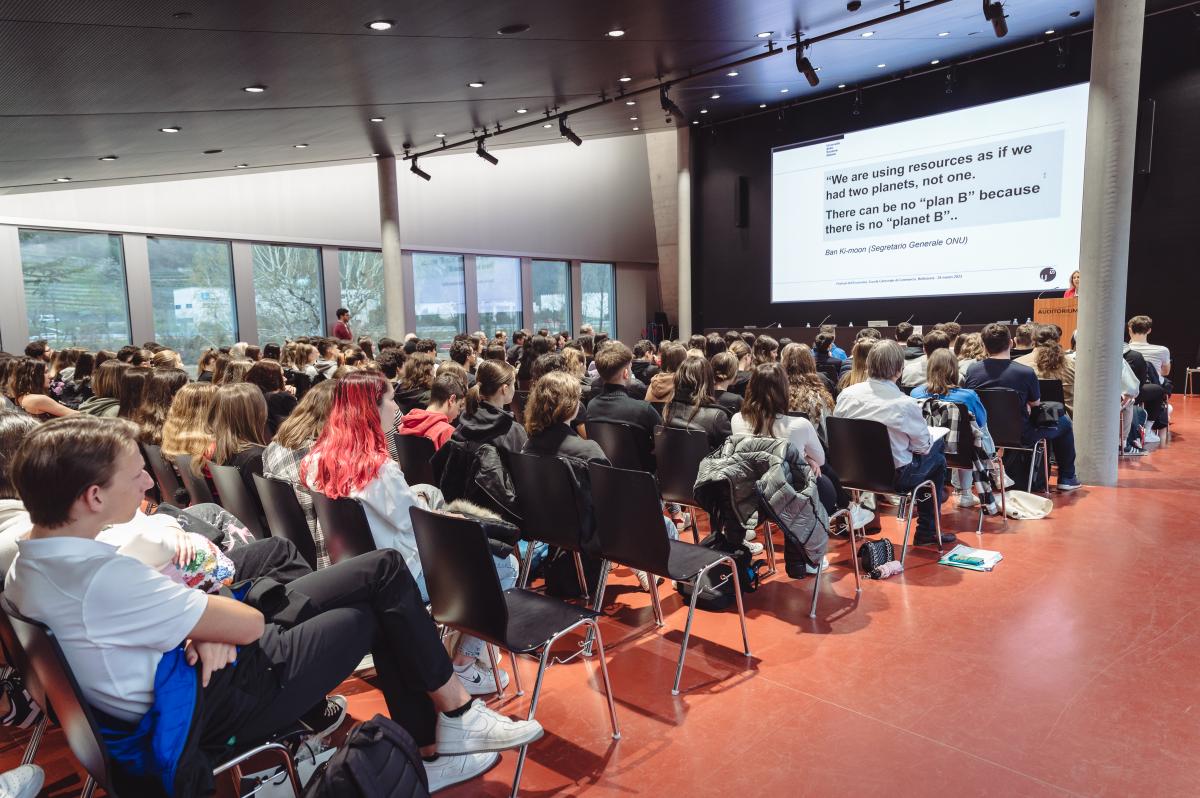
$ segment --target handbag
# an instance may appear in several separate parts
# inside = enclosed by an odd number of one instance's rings
[[[1057,427],[1061,418],[1066,415],[1066,409],[1064,404],[1056,401],[1043,401],[1031,409],[1031,420],[1035,427],[1045,429],[1052,429]]]
[[[1045,497],[1019,490],[1007,490],[1005,494],[1005,510],[1008,517],[1017,520],[1033,520],[1047,517],[1051,512],[1054,506],[1053,502]]]
[[[865,540],[859,548],[858,555],[862,572],[869,574],[887,562],[895,560],[893,543],[888,539],[884,538],[877,540]]]

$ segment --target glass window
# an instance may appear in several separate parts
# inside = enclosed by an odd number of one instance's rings
[[[612,339],[617,337],[614,314],[615,302],[614,270],[612,263],[596,263],[582,262],[581,267],[581,301],[582,323],[592,325],[596,333],[607,332]]]
[[[340,304],[351,312],[350,326],[355,338],[364,334],[376,340],[387,335],[387,316],[385,300],[384,269],[382,253],[377,251],[355,250],[339,250]]]
[[[318,336],[325,335],[319,249],[306,247],[254,244],[252,248],[254,293],[259,343],[263,344],[271,342],[282,344],[287,340],[302,336]]]
[[[157,342],[179,352],[186,365],[195,364],[204,350],[234,343],[238,340],[234,296],[231,248],[229,242],[151,237],[147,242],[154,325],[154,337]]]
[[[523,318],[521,284],[521,264],[519,258],[478,256],[476,260],[476,273],[479,320],[479,328],[491,336],[496,330],[501,329],[509,333],[510,339],[513,332],[522,327]]]
[[[119,348],[132,342],[121,236],[117,235],[22,229],[18,232],[30,339],[46,339],[54,349],[73,346],[94,350]]]
[[[564,261],[533,260],[531,276],[532,305],[533,313],[532,326],[536,329],[545,328],[555,334],[561,331],[572,331],[571,318],[571,296],[568,263]]]
[[[414,300],[416,317],[416,334],[422,338],[430,338],[438,342],[439,349],[447,350],[454,336],[465,331],[466,319],[464,260],[460,255],[413,253]]]

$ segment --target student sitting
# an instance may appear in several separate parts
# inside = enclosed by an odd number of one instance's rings
[[[782,366],[775,363],[762,363],[757,366],[752,374],[742,411],[733,417],[731,424],[733,435],[756,435],[786,439],[794,446],[815,473],[820,474],[825,462],[825,452],[812,423],[804,417],[788,415],[788,382]]]
[[[837,387],[839,392],[853,385],[860,384],[868,379],[867,364],[870,352],[875,343],[875,339],[865,338],[856,341],[852,349],[853,353],[851,361],[847,361],[851,367],[841,375]],[[847,365],[843,362],[843,368]]]
[[[142,401],[131,420],[139,427],[139,440],[144,443],[155,445],[161,445],[164,424],[175,396],[188,382],[188,375],[181,369],[157,369],[150,375],[143,392]],[[164,497],[164,501],[171,500]]]
[[[588,404],[588,422],[613,422],[629,425],[634,429],[644,470],[654,472],[653,441],[654,430],[663,420],[649,402],[634,398],[626,392],[625,383],[631,376],[632,353],[624,344],[614,341],[609,343],[597,354],[596,363],[600,378],[604,381],[603,391]],[[667,397],[666,402],[673,396],[675,388],[675,372],[683,362],[684,347],[673,344],[663,344],[663,368],[653,379],[650,394]],[[670,380],[670,391],[656,390],[654,386]]]
[[[834,405],[832,384],[827,376],[817,372],[815,360],[810,350],[806,345],[793,343],[785,347],[781,355],[781,365],[784,369],[788,382],[788,413],[798,413],[808,419],[823,437],[824,423],[825,416],[833,409]]]
[[[1065,353],[1060,344],[1062,331],[1056,324],[1036,325],[1033,337],[1034,343],[1033,351],[1023,356],[1014,358],[1016,362],[1033,368],[1038,378],[1046,380],[1059,380],[1062,384],[1064,400],[1068,415],[1073,415],[1073,395],[1075,379],[1075,369],[1074,360]]]
[[[868,380],[844,388],[839,395],[834,412],[835,417],[865,419],[879,422],[887,427],[895,472],[893,487],[898,493],[907,493],[925,480],[932,480],[935,486],[934,494],[925,496],[918,503],[919,518],[914,540],[917,545],[937,545],[935,518],[937,504],[941,504],[945,475],[944,441],[933,442],[926,422],[916,401],[904,394],[896,384],[905,365],[902,349],[892,341],[882,341],[871,347],[867,362]],[[954,543],[955,535],[942,531],[942,543]]]
[[[252,475],[263,473],[262,453],[270,438],[267,428],[267,408],[264,396],[257,386],[246,383],[223,384],[217,390],[208,420],[208,426],[213,441],[206,453],[206,459],[217,465],[237,468],[251,497],[258,495]]]
[[[1063,415],[1054,428],[1037,427],[1032,423],[1030,410],[1041,402],[1040,390],[1036,373],[1029,367],[1011,360],[1010,351],[1012,342],[1006,326],[994,323],[985,326],[981,333],[981,338],[989,357],[969,366],[963,386],[970,389],[1006,388],[1017,392],[1021,409],[1023,425],[1022,444],[1032,446],[1038,439],[1048,439],[1052,444],[1059,474],[1057,486],[1060,491],[1072,491],[1082,487],[1075,475],[1075,449],[1072,423],[1068,416]]]
[[[265,358],[254,363],[245,376],[245,382],[256,386],[262,391],[268,410],[268,430],[271,436],[295,409],[298,402],[296,387],[287,385],[282,367],[277,360]]]
[[[466,383],[461,375],[450,372],[449,368],[443,368],[434,379],[430,391],[430,401],[427,408],[414,408],[403,416],[397,433],[401,435],[414,435],[426,437],[433,442],[435,449],[439,449],[451,436],[455,429],[452,424],[459,416],[467,391]]]
[[[631,371],[636,379],[648,386],[659,369],[655,361],[656,353],[655,343],[644,339],[637,342],[632,349],[634,360],[631,366]]]
[[[922,342],[924,354],[919,357],[905,363],[899,383],[901,387],[911,389],[924,384],[928,365],[928,359],[931,354],[939,349],[949,349],[951,345],[950,337],[944,331],[934,330],[924,335]]]
[[[726,390],[744,397],[746,387],[749,381],[753,365],[753,359],[749,345],[740,339],[729,343],[727,351],[737,359],[737,368],[736,375]]]
[[[843,361],[848,360],[847,352],[837,345],[836,340],[837,329],[836,325],[830,324],[824,324],[819,327],[818,337],[822,335],[828,335],[830,345],[828,349],[828,353],[830,357]]]
[[[1017,359],[1023,357],[1032,353],[1034,345],[1033,338],[1037,325],[1031,322],[1028,322],[1017,326],[1014,339],[1010,352],[1012,359]]]
[[[76,411],[60,403],[46,394],[49,383],[46,360],[27,357],[19,359],[12,369],[9,385],[9,393],[15,406],[22,411],[39,420],[45,420],[57,417],[74,415]]]
[[[138,768],[170,794],[193,795],[212,791],[211,758],[228,752],[231,740],[254,743],[305,716],[311,707],[324,711],[325,695],[350,675],[368,649],[373,652],[389,715],[412,734],[427,761],[426,770],[437,787],[474,776],[494,764],[496,755],[480,754],[530,743],[543,733],[536,721],[511,721],[471,699],[457,679],[402,556],[392,551],[374,552],[298,579],[283,589],[307,600],[314,614],[286,628],[267,621],[257,609],[233,599],[189,589],[95,538],[107,525],[130,521],[150,484],[129,423],[80,417],[51,422],[30,435],[12,463],[13,479],[34,524],[9,573],[6,596],[22,614],[50,624],[113,752],[117,752],[116,782],[127,794],[140,794]],[[158,749],[153,758],[131,740],[164,718],[189,719],[198,689],[203,708],[184,732],[193,745],[176,735],[174,749]],[[451,755],[471,755],[463,761],[448,761]]]
[[[715,400],[713,371],[709,362],[701,357],[688,357],[675,373],[675,389],[672,401],[664,408],[662,425],[666,427],[699,431],[705,434],[709,451],[717,450],[732,433],[730,420],[731,414]]]
[[[358,371],[341,378],[336,386],[329,418],[316,441],[300,464],[301,483],[331,498],[351,497],[361,503],[377,549],[398,549],[418,586],[421,597],[427,599],[424,574],[409,513],[411,506],[429,507],[440,502],[431,486],[410,487],[397,463],[388,455],[383,425],[395,415],[392,387],[382,375],[374,372]],[[483,641],[463,635],[460,639],[455,668],[465,688],[475,696],[496,692],[497,672],[503,685],[507,680],[506,672],[480,670],[475,663],[483,653]],[[515,585],[518,572],[515,558],[495,558],[501,586],[507,588]]]
[[[553,372],[562,372],[571,376],[566,364],[566,359],[561,352],[550,352],[539,357],[534,363],[531,372],[534,385],[544,375]],[[585,402],[579,401],[576,413],[569,423],[578,435],[586,438],[587,407]],[[525,411],[526,418],[529,411]]]
[[[716,402],[726,409],[732,416],[741,410],[744,400],[744,396],[729,390],[738,375],[738,358],[728,351],[715,354],[710,361],[714,376],[714,387],[713,394]]]
[[[436,362],[433,356],[423,353],[417,353],[407,359],[401,373],[401,379],[396,391],[396,403],[398,407],[398,413],[393,426],[398,426],[402,415],[416,408],[426,408],[430,400],[430,391],[433,381]]]
[[[674,342],[664,341],[660,347],[660,363],[659,368],[652,378],[647,391],[645,399],[648,402],[665,404],[671,401],[674,389],[674,372],[688,355],[685,347]]]

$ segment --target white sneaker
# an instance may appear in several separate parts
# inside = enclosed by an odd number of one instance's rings
[[[984,507],[984,512],[990,516],[997,516],[1001,514],[1001,509],[998,503],[994,500]]]
[[[456,755],[506,750],[529,744],[541,738],[545,732],[537,720],[514,720],[489,709],[481,699],[475,699],[468,710],[461,716],[453,718],[440,712],[437,720],[436,741],[438,753],[442,755]]]
[[[638,580],[640,586],[643,591],[648,593],[651,591],[649,577],[647,572],[639,570],[635,570],[635,574]],[[655,584],[660,584],[663,582],[663,578],[655,576]]]
[[[42,768],[34,764],[20,766],[16,768],[0,774],[0,794],[6,798],[33,798],[39,794],[43,785],[45,776]]]
[[[751,556],[755,556],[762,553],[764,550],[763,544],[755,542],[746,542],[745,545]]]
[[[427,761],[423,763],[427,775],[429,792],[434,793],[446,788],[472,779],[488,771],[500,761],[500,754],[493,752],[456,756],[440,756],[432,762]]]
[[[820,572],[818,567],[805,563],[805,569],[807,574],[814,575],[818,574]],[[822,564],[821,568],[828,568],[828,558],[827,556],[823,558]]]
[[[963,508],[970,508],[979,507],[980,501],[973,492],[965,491],[959,492],[958,507]]]
[[[469,695],[476,696],[487,696],[497,692],[495,672],[478,667],[474,660],[462,668],[455,666],[455,672]],[[500,676],[501,688],[507,687],[509,680],[507,673],[502,669],[496,669]]]
[[[756,540],[756,531],[753,527],[746,530],[744,540],[748,542]]]
[[[1146,426],[1144,434],[1144,443],[1161,443],[1161,437],[1150,428]]]
[[[875,514],[855,503],[851,503],[849,507],[852,525],[856,529],[863,529],[874,520]]]

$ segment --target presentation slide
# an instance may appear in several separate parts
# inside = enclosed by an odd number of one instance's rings
[[[1079,255],[1088,84],[1079,85],[775,149],[772,172],[772,302],[814,301],[1066,290]]]

